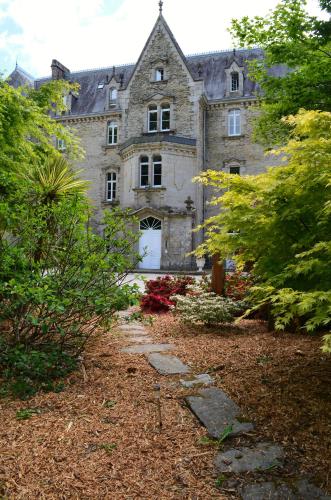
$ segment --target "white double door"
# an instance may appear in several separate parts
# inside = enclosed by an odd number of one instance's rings
[[[139,252],[143,259],[139,264],[139,268],[144,269],[160,269],[161,265],[161,229],[154,229],[150,228],[141,230],[141,234],[139,242]]]

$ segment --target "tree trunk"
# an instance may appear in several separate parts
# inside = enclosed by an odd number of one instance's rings
[[[220,295],[224,295],[225,281],[225,270],[224,261],[220,259],[220,254],[216,254],[212,256],[212,291],[217,294]]]

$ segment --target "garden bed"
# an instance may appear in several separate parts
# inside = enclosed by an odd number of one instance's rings
[[[126,339],[114,333],[104,332],[91,345],[84,360],[84,369],[74,373],[67,378],[64,391],[60,393],[41,393],[28,401],[0,400],[2,419],[0,426],[0,494],[9,498],[111,498],[116,500],[145,498],[152,499],[181,499],[237,498],[230,487],[226,492],[217,488],[217,478],[213,471],[213,460],[216,453],[215,446],[200,439],[207,434],[183,403],[183,397],[193,391],[172,386],[168,378],[159,376],[148,364],[144,356],[131,356],[119,351]],[[170,341],[176,345],[176,355],[189,364],[196,373],[209,372],[216,380],[216,384],[223,389],[242,407],[243,415],[256,423],[255,439],[271,439],[283,445],[286,452],[286,471],[289,475],[296,466],[302,474],[313,477],[327,489],[330,439],[329,427],[330,403],[330,359],[320,353],[320,338],[267,333],[264,323],[247,320],[240,325],[211,330],[186,327],[175,321],[170,313],[158,317],[149,329],[155,341]],[[161,398],[163,427],[160,433],[154,387],[155,383],[161,383]],[[17,411],[31,408],[35,411],[27,420],[17,420]]]

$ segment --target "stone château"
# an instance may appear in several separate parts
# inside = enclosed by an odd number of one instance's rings
[[[260,49],[224,51],[190,56],[184,55],[164,18],[161,4],[159,16],[136,64],[101,69],[72,72],[57,60],[52,60],[52,77],[33,80],[18,67],[9,77],[13,85],[32,84],[37,88],[51,79],[65,79],[79,84],[81,91],[66,96],[67,112],[56,118],[76,131],[86,154],[85,159],[76,165],[83,170],[83,176],[90,181],[89,195],[94,204],[96,225],[102,232],[101,219],[103,211],[110,210],[116,205],[130,209],[138,221],[136,230],[141,230],[139,249],[141,253],[148,252],[139,266],[143,269],[190,270],[196,268],[194,258],[188,254],[201,242],[203,235],[191,231],[213,213],[209,202],[212,193],[191,180],[202,171],[208,169],[217,169],[240,175],[248,175],[262,172],[268,163],[262,149],[251,140],[252,120],[257,111],[256,84],[247,77],[248,60],[264,57]],[[276,76],[281,76],[281,68],[271,68]],[[65,151],[66,144],[58,140],[58,148]]]

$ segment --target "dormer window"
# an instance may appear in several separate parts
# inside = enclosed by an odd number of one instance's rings
[[[157,132],[158,128],[158,109],[156,105],[150,105],[148,109],[148,131],[151,132]]]
[[[114,145],[118,143],[118,127],[116,122],[112,121],[108,123],[107,136],[107,144],[110,145]]]
[[[110,107],[114,107],[116,106],[117,96],[117,89],[115,88],[110,88],[109,91],[109,105]]]
[[[226,97],[242,96],[244,93],[244,67],[238,65],[235,59],[230,66],[225,69],[226,79],[226,94],[225,92]]]
[[[239,89],[239,73],[237,72],[233,72],[231,75],[231,91],[233,92],[237,92]]]
[[[162,68],[157,68],[155,71],[155,80],[158,81],[164,81],[165,77],[164,79],[164,69]]]
[[[59,151],[64,152],[66,149],[66,145],[64,140],[62,139],[57,139],[57,148]]]

